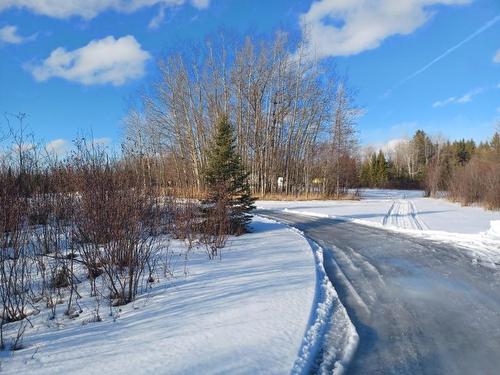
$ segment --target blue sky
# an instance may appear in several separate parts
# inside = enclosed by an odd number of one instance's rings
[[[298,40],[303,38],[311,53],[349,77],[349,84],[358,90],[357,103],[366,109],[359,123],[360,138],[363,144],[380,144],[412,134],[418,128],[453,139],[465,137],[480,140],[490,136],[500,121],[500,0],[321,0],[317,1],[203,0],[0,0],[0,112],[29,113],[29,124],[36,136],[59,145],[69,142],[80,132],[92,131],[94,137],[116,144],[120,141],[122,119],[126,111],[128,99],[150,83],[155,74],[155,60],[179,47],[197,43],[220,31],[240,38],[245,35],[268,36],[283,29]]]

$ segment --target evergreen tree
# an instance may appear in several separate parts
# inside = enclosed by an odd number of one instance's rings
[[[417,162],[418,166],[426,166],[430,161],[435,151],[435,147],[428,135],[422,130],[417,130],[412,140],[413,145],[415,149]]]
[[[206,203],[208,207],[208,212],[211,208],[224,207],[226,213],[230,219],[230,227],[229,229],[231,233],[240,234],[247,231],[247,226],[251,220],[250,212],[255,208],[254,204],[255,200],[251,195],[248,179],[249,174],[245,171],[240,158],[235,149],[235,141],[232,127],[226,116],[222,116],[217,125],[212,147],[208,154],[207,166],[204,172],[205,183],[209,193]]]
[[[387,182],[388,177],[387,164],[385,157],[381,149],[379,152],[376,158],[377,183],[378,188],[379,187],[384,187]]]
[[[377,165],[378,167],[377,160],[377,154],[373,153],[370,159],[370,166],[369,171],[370,169],[370,187],[378,187],[378,170]]]
[[[364,161],[361,167],[360,176],[360,182],[361,186],[366,187],[372,187],[371,174],[371,164],[369,160],[365,160],[367,161]]]
[[[374,153],[371,155],[369,159],[365,160],[361,167],[360,176],[359,175],[361,186],[372,187],[377,187],[377,188],[386,186],[389,176],[389,165],[381,149],[378,154]]]
[[[462,166],[468,163],[472,157],[475,151],[475,144],[473,140],[465,141],[463,138],[462,140],[453,142],[453,146],[456,160],[457,164]]]

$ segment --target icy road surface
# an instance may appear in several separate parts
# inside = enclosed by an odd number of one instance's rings
[[[309,217],[280,211],[260,210],[261,214],[296,227],[323,247],[326,271],[359,334],[359,346],[346,373],[353,374],[498,374],[500,370],[500,267],[487,266],[470,257],[470,252],[463,251],[455,245],[431,241],[360,224],[328,218]]]

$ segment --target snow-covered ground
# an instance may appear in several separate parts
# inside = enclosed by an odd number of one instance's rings
[[[222,260],[209,261],[202,247],[196,248],[190,253],[186,271],[184,265],[185,243],[171,240],[170,247],[172,276],[166,279],[159,275],[156,283],[134,303],[109,311],[101,300],[101,322],[92,322],[96,300],[87,296],[80,301],[84,311],[73,320],[62,314],[62,306],[55,320],[49,320],[47,309],[29,319],[34,326],[27,328],[23,350],[0,352],[0,371],[7,374],[30,373],[43,374],[66,373],[162,373],[175,374],[198,373],[308,373],[318,357],[326,368],[315,368],[318,372],[335,369],[334,373],[341,373],[356,348],[357,333],[335,291],[325,274],[322,263],[322,249],[316,244],[307,240],[297,231],[264,218],[254,217],[253,233],[230,239],[222,254]],[[293,201],[283,202],[259,201],[257,206],[322,217],[334,217],[441,241],[458,242],[473,254],[472,259],[480,258],[489,262],[494,269],[500,263],[500,214],[475,207],[464,207],[442,200],[423,198],[421,191],[405,192],[394,190],[365,190],[360,201]],[[5,326],[6,335],[12,335],[15,323]],[[326,343],[327,350],[320,351],[320,343]]]
[[[92,298],[81,302],[85,310],[77,319],[69,319],[60,312],[55,320],[49,321],[45,313],[32,317],[33,328],[27,328],[23,350],[1,352],[1,372],[6,374],[109,373],[209,374],[214,373],[280,373],[300,372],[312,365],[324,327],[334,318],[341,328],[334,342],[339,346],[329,354],[340,369],[355,344],[355,331],[325,274],[322,265],[321,249],[312,247],[302,236],[281,224],[257,217],[253,221],[253,233],[231,239],[222,254],[222,260],[209,261],[202,248],[190,253],[186,277],[184,270],[184,245],[179,241],[171,243],[170,248],[173,253],[174,278],[156,283],[150,291],[135,302],[114,311],[114,319],[103,305],[101,309],[102,322],[87,323],[92,315]]]
[[[442,199],[425,198],[422,191],[409,191],[382,189],[366,189],[361,191],[361,200],[325,201],[257,201],[258,208],[277,209],[286,209],[292,211],[300,211],[305,213],[318,214],[358,221],[365,223],[375,223],[386,226],[408,229],[440,231],[465,234],[476,234],[490,230],[491,221],[500,220],[500,211],[490,211],[477,207],[464,207],[458,204]]]
[[[479,207],[467,207],[442,199],[425,198],[422,191],[412,191],[373,189],[361,190],[361,200],[325,201],[257,201],[258,208],[283,210],[292,213],[321,217],[330,217],[350,221],[438,241],[455,243],[470,251],[473,259],[480,259],[495,268],[500,265],[500,211],[487,211]]]

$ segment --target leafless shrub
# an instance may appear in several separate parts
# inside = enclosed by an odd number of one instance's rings
[[[33,147],[26,145],[23,133],[25,129],[23,123],[24,115],[19,115],[20,132],[11,131],[15,147],[14,146],[9,165],[0,164],[0,299],[1,303],[0,346],[4,347],[3,327],[5,323],[21,322],[13,348],[19,347],[25,330],[23,321],[29,314],[28,310],[33,296],[32,291],[33,252],[29,241],[31,232],[27,213],[29,209],[29,199],[32,187],[32,177],[34,170],[34,154]]]
[[[114,161],[109,159],[103,151],[83,144],[79,151],[79,182],[78,186],[79,198],[79,207],[76,231],[77,242],[81,257],[88,271],[94,294],[96,294],[95,279],[102,274],[107,278],[109,292],[109,298],[115,306],[131,302],[137,294],[138,286],[155,248],[152,235],[157,233],[159,219],[151,218],[152,214],[162,212],[156,207],[157,201],[142,187],[137,185],[136,175]]]
[[[201,219],[200,203],[187,198],[185,201],[176,203],[171,205],[171,212],[172,216],[171,227],[172,234],[174,238],[187,241],[189,247],[192,247],[192,245],[198,236]]]
[[[223,194],[218,195],[222,198],[215,202],[215,203],[204,208],[206,214],[202,229],[201,237],[201,241],[205,246],[209,260],[221,255],[219,250],[224,247],[228,237],[228,233],[231,233],[232,228],[231,227],[230,212],[228,212],[228,208],[227,197],[223,197]],[[220,191],[225,190],[221,186]]]
[[[3,179],[0,189],[0,233],[1,237],[0,250],[0,295],[3,309],[2,314],[2,320],[8,322],[20,320],[26,317],[26,310],[28,303],[28,291],[30,290],[32,258],[29,253],[28,238],[28,228],[24,219],[25,202],[14,190],[13,181],[9,181],[9,177]]]
[[[477,202],[491,209],[500,209],[500,177],[500,166],[498,162],[483,160],[474,157],[469,163],[462,167],[457,168],[452,178],[450,185],[450,197],[455,200],[460,202],[465,205],[469,205]]]
[[[24,348],[23,343],[24,334],[26,329],[28,325],[31,325],[31,323],[27,318],[18,322],[18,328],[16,332],[16,334],[13,340],[11,347],[12,350],[19,350]]]
[[[180,197],[146,160],[139,166],[125,159],[112,158],[104,149],[84,140],[77,141],[76,150],[68,160],[61,162],[41,158],[35,146],[27,146],[20,136],[15,141],[12,154],[0,161],[0,346],[4,345],[4,324],[17,324],[17,331],[13,336],[13,349],[21,349],[24,332],[30,323],[28,316],[42,306],[48,310],[50,320],[55,318],[59,306],[69,318],[76,318],[83,310],[77,301],[82,297],[77,289],[83,275],[88,276],[91,296],[95,298],[95,311],[91,321],[101,321],[100,309],[105,300],[111,308],[133,301],[142,287],[150,288],[162,270],[165,277],[171,275],[171,259],[173,253],[168,251],[169,237],[185,240],[188,249],[183,253],[186,276],[190,251],[202,241],[210,258],[218,256],[227,239],[229,219],[224,205],[211,207],[208,217],[203,214],[203,208],[198,197],[191,193]],[[166,248],[162,257],[158,257],[160,244]]]
[[[64,266],[60,267],[62,268],[57,268],[54,273],[52,282],[54,287],[59,289],[69,287],[71,283],[71,276],[69,270],[69,269]]]

